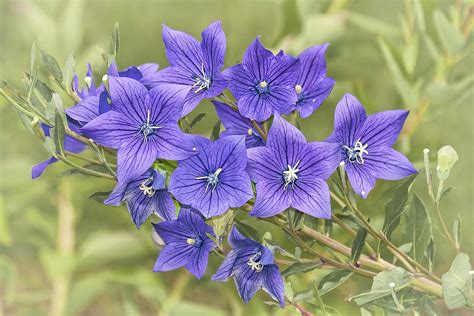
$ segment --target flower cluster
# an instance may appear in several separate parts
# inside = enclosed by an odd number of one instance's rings
[[[272,248],[245,237],[233,226],[228,238],[231,250],[226,251],[207,220],[222,215],[231,209],[252,209],[248,215],[263,218],[275,216],[290,208],[317,218],[331,219],[330,193],[327,181],[339,166],[345,169],[353,190],[365,199],[378,179],[397,180],[417,172],[408,159],[392,148],[408,115],[407,111],[387,111],[367,116],[363,107],[353,95],[345,94],[336,109],[333,133],[322,142],[308,142],[302,132],[282,116],[292,114],[305,118],[311,115],[329,95],[335,83],[333,79],[326,76],[325,52],[329,44],[311,47],[295,57],[281,51],[276,54],[265,48],[258,38],[248,47],[240,63],[222,71],[227,42],[220,22],[214,22],[202,32],[201,43],[188,34],[163,26],[163,39],[170,66],[159,71],[157,64],[146,64],[119,71],[115,63],[110,64],[102,83],[96,87],[90,65],[85,79],[86,87],[80,90],[78,76],[74,78],[72,90],[80,101],[66,111],[70,129],[117,153],[117,185],[105,202],[109,205],[126,204],[135,225],[139,227],[154,213],[163,220],[153,226],[165,245],[156,262],[154,271],[165,271],[184,267],[200,279],[205,274],[209,254],[214,251],[226,256],[212,280],[226,280],[233,277],[243,301],[248,302],[261,287],[284,307],[283,281],[275,262]],[[183,132],[180,123],[204,99],[211,99],[225,129],[216,141]],[[67,137],[64,149],[76,154],[86,147]],[[33,168],[33,177],[39,176],[49,164],[57,160],[53,157]],[[227,88],[235,100],[224,93]]]

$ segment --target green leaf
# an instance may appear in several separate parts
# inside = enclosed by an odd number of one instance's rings
[[[362,305],[370,303],[378,299],[391,295],[392,290],[393,291],[397,292],[409,285],[410,279],[406,271],[403,268],[397,267],[394,269],[389,271],[385,271],[378,273],[375,277],[371,288],[369,292],[364,293],[353,296],[348,299],[349,301],[354,300],[358,305]]]
[[[291,208],[287,211],[288,221],[288,222],[292,230],[297,230],[301,229],[301,228],[304,223],[305,218],[304,213],[292,208]]]
[[[59,113],[57,113],[55,117],[55,125],[53,129],[50,131],[52,132],[55,145],[56,149],[59,154],[62,154],[64,151],[64,146],[65,128],[63,120]]]
[[[453,234],[454,240],[458,248],[460,248],[462,235],[461,224],[461,218],[459,214],[457,214],[457,216],[454,221],[453,226]]]
[[[437,31],[439,39],[444,48],[450,53],[456,53],[464,47],[465,43],[465,38],[461,30],[457,29],[446,17],[439,9],[438,9],[433,12],[433,21]]]
[[[73,51],[68,55],[63,71],[63,86],[68,94],[71,90],[71,84],[73,80],[75,63]]]
[[[435,243],[433,238],[432,237],[425,251],[425,254],[428,260],[430,272],[432,270],[434,262],[436,251]]]
[[[259,233],[252,227],[240,221],[235,221],[235,225],[238,231],[243,234],[243,235],[256,241],[260,240]]]
[[[459,253],[452,263],[449,271],[442,276],[443,297],[446,304],[449,309],[454,309],[462,307],[470,303],[470,292],[472,276],[470,273],[471,269],[472,269],[469,256],[464,253]]]
[[[357,26],[366,31],[387,37],[388,36],[397,36],[401,33],[397,27],[382,20],[377,19],[370,16],[354,12],[351,12],[348,16],[349,22]]]
[[[191,121],[190,126],[192,128],[203,119],[206,115],[207,114],[203,112],[201,113],[200,113]]]
[[[89,198],[90,199],[94,200],[102,204],[109,196],[111,193],[111,191],[99,191],[90,195]]]
[[[120,41],[119,24],[117,21],[114,25],[112,33],[112,39],[111,44],[110,53],[114,58],[115,59],[117,58],[120,46]]]
[[[319,267],[324,263],[321,262],[312,262],[308,263],[295,263],[287,267],[281,274],[283,277],[287,277],[291,275],[305,273],[313,270]]]
[[[217,121],[213,127],[211,132],[210,139],[214,141],[218,139],[219,138],[221,123],[220,121]]]
[[[312,286],[313,294],[313,295],[316,301],[316,305],[320,307],[321,309],[322,315],[328,315],[325,304],[324,303],[319,292],[316,282],[313,282],[313,288]]]
[[[410,188],[416,177],[416,175],[412,175],[405,180],[401,185],[397,187],[392,198],[390,200],[385,206],[385,215],[384,222],[382,230],[388,239],[390,239],[392,232],[397,228],[400,223],[400,219],[403,214],[406,210],[406,205]]]
[[[417,24],[421,32],[424,33],[426,29],[425,19],[424,15],[424,11],[422,5],[421,0],[414,0],[413,3],[413,11],[414,9]]]
[[[291,302],[292,302],[294,298],[294,294],[292,286],[293,285],[289,282],[285,282],[284,290],[284,294],[287,299]]]
[[[405,105],[409,107],[415,106],[418,102],[419,94],[419,90],[421,86],[421,81],[414,84],[410,82],[406,79],[400,66],[394,56],[391,50],[385,41],[381,38],[379,38],[378,43],[382,52],[384,58],[390,71],[394,81],[395,86],[398,92],[402,98]]]
[[[45,50],[41,49],[42,58],[47,70],[53,77],[60,86],[62,86],[63,82],[63,74],[59,65],[56,59],[51,55],[47,52]]]
[[[226,235],[229,232],[233,222],[234,218],[234,212],[233,210],[229,210],[224,214],[212,220],[213,230],[217,238],[215,239],[219,240],[219,237]]]
[[[415,195],[405,216],[406,220],[406,231],[405,233],[406,237],[412,244],[410,253],[413,259],[414,259],[420,263],[425,256],[425,252],[433,236],[431,218],[430,220],[429,214],[422,200],[416,195]]]
[[[37,47],[37,46],[35,42],[32,44],[30,56],[30,71],[33,76],[36,72],[36,56],[38,48]]]
[[[456,187],[449,187],[442,191],[439,201],[440,203],[445,196],[446,196],[452,191],[456,189]]]
[[[353,272],[345,270],[336,270],[326,275],[320,280],[318,285],[319,293],[321,296],[331,291],[339,286],[348,280],[353,274]]]
[[[356,236],[353,243],[351,251],[351,259],[353,264],[356,264],[362,252],[364,246],[368,231],[364,228],[360,228],[357,232]]]

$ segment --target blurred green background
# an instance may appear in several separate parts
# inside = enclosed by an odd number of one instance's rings
[[[463,251],[474,256],[474,241],[470,230],[474,224],[473,214],[473,72],[474,68],[472,30],[473,1],[390,1],[367,0],[362,1],[222,0],[161,0],[157,1],[93,0],[0,0],[0,77],[23,92],[22,78],[30,66],[30,48],[34,41],[53,55],[63,64],[69,51],[75,51],[77,69],[83,77],[86,62],[91,62],[99,79],[106,68],[100,54],[108,44],[113,23],[120,22],[121,45],[118,61],[120,67],[154,61],[166,68],[167,63],[161,37],[161,23],[199,37],[201,30],[214,20],[220,19],[227,36],[226,67],[239,61],[248,44],[259,34],[265,46],[297,54],[307,46],[331,42],[327,52],[328,74],[337,81],[332,94],[312,116],[298,122],[309,140],[323,140],[332,130],[334,108],[343,94],[349,92],[356,95],[370,113],[382,110],[404,108],[411,110],[409,126],[397,145],[421,169],[423,148],[430,148],[434,164],[437,150],[448,143],[457,150],[460,158],[446,184],[457,188],[440,205],[450,228],[457,213],[463,218]],[[151,239],[150,224],[136,231],[125,208],[106,207],[87,198],[93,192],[111,190],[111,183],[93,178],[77,177],[55,177],[66,168],[58,164],[48,169],[44,176],[34,181],[30,179],[30,167],[48,156],[42,146],[22,125],[17,115],[4,99],[0,97],[0,188],[0,315],[271,315],[294,315],[295,309],[276,310],[262,302],[270,299],[261,292],[247,306],[241,302],[232,282],[224,283],[209,282],[210,276],[219,264],[218,258],[212,257],[206,276],[197,281],[185,269],[157,275],[151,271],[158,252]],[[323,299],[346,316],[358,313],[358,307],[343,298],[370,287],[370,279],[355,278]],[[379,181],[375,189],[361,205],[377,228],[383,223],[383,204],[397,182]],[[435,271],[441,274],[448,270],[454,253],[435,228],[437,248]],[[209,103],[203,103],[192,115],[207,111],[207,117],[197,125],[197,131],[207,137],[217,117]],[[325,272],[316,271],[288,278],[296,291],[304,290]],[[425,181],[423,175],[417,179],[415,191],[424,197],[431,213],[432,208],[427,198]],[[262,231],[269,230],[277,241],[289,245],[282,234],[273,227],[260,224]],[[350,245],[352,241],[342,235],[338,239]],[[395,237],[399,244],[404,243],[400,236]]]

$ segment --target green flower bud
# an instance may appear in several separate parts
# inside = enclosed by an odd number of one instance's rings
[[[457,153],[452,146],[448,145],[439,149],[438,154],[438,158],[437,175],[440,180],[444,180],[448,178],[450,171],[455,164],[458,160],[458,158],[459,158]]]

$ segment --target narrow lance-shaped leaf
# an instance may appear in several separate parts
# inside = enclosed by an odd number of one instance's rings
[[[99,191],[100,192],[96,192],[90,195],[89,198],[98,202],[102,204],[108,197],[110,195],[111,191],[107,191],[103,192]]]
[[[287,267],[281,274],[284,278],[285,277],[296,274],[300,274],[304,273],[309,272],[323,265],[323,263],[321,262],[306,262],[304,263],[295,263]]]
[[[455,53],[462,49],[465,43],[465,39],[461,30],[457,29],[446,17],[440,10],[433,11],[433,21],[437,31],[439,39],[443,46],[447,51],[451,53]]]
[[[257,241],[260,239],[259,234],[254,228],[240,221],[235,221],[235,225],[238,231],[242,233],[245,236]]]
[[[364,228],[360,228],[357,232],[356,236],[353,243],[351,251],[351,257],[352,263],[356,264],[362,252],[362,250],[364,246],[368,231]]]
[[[454,240],[458,248],[460,248],[462,235],[461,226],[461,218],[459,214],[458,214],[454,221],[453,226],[453,232]]]
[[[119,22],[115,23],[113,28],[112,35],[111,48],[110,52],[112,56],[116,59],[117,58],[120,46],[120,38],[119,25],[118,23]]]
[[[410,188],[416,177],[416,175],[412,175],[405,180],[399,187],[397,187],[393,196],[389,202],[385,206],[385,216],[382,231],[390,240],[390,236],[400,223],[400,219],[403,214],[406,210],[406,205]]]
[[[319,293],[321,296],[331,291],[339,286],[349,279],[353,274],[353,272],[345,270],[337,270],[328,274],[321,279],[318,285]]]
[[[56,59],[51,55],[47,52],[45,50],[41,49],[42,58],[47,70],[53,77],[56,82],[61,86],[63,85],[63,74],[59,65]]]
[[[202,112],[200,113],[192,120],[190,124],[189,124],[191,128],[192,128],[203,119],[206,115],[206,113]]]
[[[74,70],[75,64],[74,55],[72,51],[68,56],[63,70],[63,85],[67,93],[70,93],[71,89],[71,85],[74,75]]]
[[[405,216],[406,220],[406,230],[405,234],[407,239],[412,243],[411,254],[412,258],[420,263],[425,256],[425,252],[433,236],[432,229],[432,224],[427,210],[421,199],[416,195],[415,195]]]
[[[322,315],[328,315],[325,304],[324,303],[321,298],[316,282],[314,282],[313,285],[313,294],[316,301],[316,303],[321,309]]]
[[[220,121],[217,121],[213,127],[211,132],[210,139],[214,141],[218,139],[220,131],[221,123]]]
[[[55,119],[55,125],[52,131],[54,141],[58,154],[63,154],[64,150],[64,143],[65,127],[62,119],[59,113],[57,113]]]

